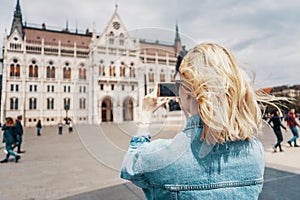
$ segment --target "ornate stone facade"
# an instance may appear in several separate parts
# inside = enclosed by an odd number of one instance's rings
[[[21,6],[18,0],[15,10],[10,34],[4,37],[3,66],[3,83],[1,103],[1,119],[7,116],[15,117],[22,114],[25,126],[34,126],[39,118],[44,125],[55,125],[67,117],[72,119],[75,123],[87,123],[91,124],[105,122],[111,122],[136,121],[138,118],[140,105],[145,94],[152,91],[156,82],[169,82],[174,81],[173,76],[175,72],[176,56],[182,48],[177,26],[174,44],[168,45],[157,42],[150,42],[136,38],[131,38],[117,11],[114,12],[107,26],[101,35],[97,35],[95,30],[83,34],[70,32],[67,26],[65,30],[49,30],[44,23],[40,28],[28,26],[22,22]],[[163,112],[156,114],[157,118],[161,117]]]

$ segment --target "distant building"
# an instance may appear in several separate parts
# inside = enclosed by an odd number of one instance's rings
[[[275,95],[280,96],[295,97],[299,97],[300,95],[300,85],[295,85],[291,86],[283,85],[284,86],[279,86],[270,88],[266,88],[262,89],[264,92]]]
[[[63,30],[49,30],[44,23],[40,28],[29,26],[23,22],[20,1],[17,1],[10,33],[4,38],[3,63],[3,82],[1,102],[1,120],[6,116],[12,116],[23,115],[24,126],[34,126],[39,118],[46,125],[55,125],[66,117],[70,118],[76,123],[95,124],[109,121],[110,122],[136,121],[139,116],[139,109],[145,94],[152,91],[156,82],[169,82],[174,81],[176,58],[182,47],[177,25],[174,43],[170,45],[135,38],[131,38],[116,9],[101,35],[97,35],[94,29],[91,33],[88,29],[85,34],[69,31],[68,26]]]

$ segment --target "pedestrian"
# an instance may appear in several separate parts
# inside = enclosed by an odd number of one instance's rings
[[[63,129],[63,124],[60,120],[59,122],[58,125],[58,134],[60,134],[61,136]]]
[[[14,119],[10,117],[6,117],[5,121],[2,127],[3,132],[4,130],[3,137],[3,143],[5,143],[5,148],[7,152],[5,159],[1,160],[0,163],[5,163],[9,161],[9,156],[12,155],[15,157],[15,162],[17,163],[21,158],[21,156],[20,156],[13,151],[13,147],[16,145],[17,141],[17,133],[15,121]]]
[[[272,100],[287,99],[283,97],[276,97],[263,93],[256,92],[252,85],[246,72],[238,66],[233,56],[229,50],[217,44],[205,43],[196,46],[185,55],[179,68],[180,80],[176,81],[179,86],[179,101],[181,108],[187,119],[186,127],[172,139],[162,139],[151,141],[148,129],[151,122],[151,114],[166,103],[169,98],[158,98],[155,92],[150,93],[144,97],[142,105],[141,123],[139,124],[138,135],[132,137],[128,150],[124,158],[121,169],[121,178],[129,180],[143,189],[146,199],[257,199],[262,190],[265,165],[264,160],[264,150],[262,144],[254,135],[261,131],[262,123],[262,114],[259,102],[263,102],[276,107]]]
[[[41,135],[41,131],[42,127],[41,120],[38,120],[37,125],[36,123],[37,132],[37,136],[40,136]]]
[[[277,143],[274,145],[273,150],[274,153],[277,152],[277,147],[279,147],[280,152],[283,152],[282,145],[281,147],[281,143],[283,140],[283,135],[282,137],[281,127],[286,130],[288,129],[286,127],[282,125],[281,121],[280,112],[281,111],[277,110],[273,113],[273,116],[268,120],[268,124],[272,127],[275,134],[277,138]]]
[[[73,132],[73,125],[71,120],[70,119],[68,127],[69,133]]]
[[[288,145],[289,143],[290,147],[293,147],[292,144],[293,141],[294,143],[294,147],[298,147],[300,146],[298,144],[297,146],[297,141],[296,141],[299,136],[298,137],[298,132],[297,125],[299,128],[299,125],[296,120],[295,111],[295,109],[293,108],[291,108],[288,114],[287,119],[287,127],[288,125],[293,135],[293,137],[289,140],[288,141]]]
[[[23,139],[22,139],[24,131],[23,132],[22,119],[22,115],[18,115],[20,116],[17,116],[16,125],[17,141],[17,145],[14,147],[17,147],[17,153],[25,153],[25,151],[22,151],[21,148],[22,143]]]

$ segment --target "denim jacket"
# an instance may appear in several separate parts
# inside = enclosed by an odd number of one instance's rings
[[[217,144],[213,146],[209,146],[204,142],[200,141],[203,128],[203,124],[199,115],[194,115],[188,119],[187,124],[184,130],[176,135],[173,139],[158,139],[153,141],[147,136],[136,136],[131,139],[129,149],[123,160],[121,171],[121,178],[129,180],[142,189],[147,199],[160,199],[164,200],[171,199],[189,200],[194,199],[257,199],[262,189],[263,184],[264,164],[264,151],[261,143],[255,137],[249,141],[245,141],[227,142],[223,144]]]

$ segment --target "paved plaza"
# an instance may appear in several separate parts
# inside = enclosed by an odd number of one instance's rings
[[[67,127],[64,127],[63,135],[58,135],[57,131],[57,127],[43,127],[41,137],[36,136],[36,132],[35,128],[25,128],[24,143],[23,148],[26,152],[22,157],[19,163],[14,163],[13,157],[10,163],[0,164],[0,199],[7,200],[44,200],[49,199],[74,200],[85,199],[94,200],[99,199],[108,200],[127,199],[125,200],[145,199],[140,189],[130,183],[119,178],[119,170],[122,160],[127,148],[130,137],[135,134],[137,129],[132,122],[116,125],[107,123],[100,126],[92,125],[75,125],[74,132],[68,134]],[[264,127],[264,136],[260,136],[265,148],[266,158],[265,184],[259,199],[276,199],[280,200],[289,199],[298,199],[299,193],[298,187],[300,183],[300,148],[290,148],[285,141],[291,137],[291,132],[283,132],[284,138],[284,152],[280,153],[272,153],[272,145],[276,139],[271,129]],[[159,124],[155,124],[150,128],[155,138],[170,138],[183,127],[183,123],[167,121]],[[0,159],[5,156],[2,147],[0,153]]]

